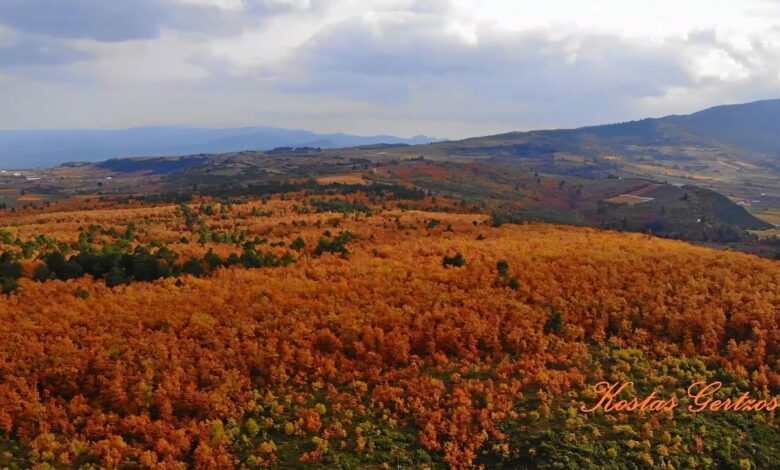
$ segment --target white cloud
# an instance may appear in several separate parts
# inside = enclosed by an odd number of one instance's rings
[[[0,23],[0,48],[9,46],[13,43],[16,37],[15,32],[11,28],[5,27]]]
[[[192,62],[192,58],[202,52],[204,44],[178,34],[164,32],[161,37],[153,40],[141,40],[117,43],[108,43],[91,40],[80,41],[76,44],[79,49],[93,55],[95,60],[87,62],[81,62],[71,67],[71,71],[79,75],[85,80],[115,86],[151,86],[155,83],[186,82],[201,80],[210,76],[209,70]]]
[[[0,114],[0,127],[108,127],[151,124],[246,125],[277,125],[327,131],[464,136],[508,130],[586,124],[692,111],[715,104],[780,96],[780,4],[773,0],[658,0],[651,2],[556,0],[287,0],[147,0],[123,3],[127,19],[107,29],[115,12],[94,5],[106,0],[8,0],[0,10],[0,73],[10,78],[0,82],[0,104],[14,111]],[[64,7],[88,13],[63,26],[46,29]]]
[[[244,0],[172,0],[178,3],[186,5],[208,6],[216,7],[225,10],[232,10],[234,11],[243,9],[244,4]]]

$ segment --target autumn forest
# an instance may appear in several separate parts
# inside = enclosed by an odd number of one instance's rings
[[[780,0],[544,0],[0,0],[0,470],[780,470]]]
[[[81,200],[44,209],[4,212],[2,219],[0,271],[4,293],[0,305],[0,468],[431,468],[769,468],[780,456],[776,411],[691,414],[683,408],[661,413],[581,413],[581,406],[594,403],[593,383],[631,381],[634,394],[655,392],[684,399],[686,387],[697,380],[724,382],[724,397],[744,392],[767,399],[780,391],[780,265],[773,260],[634,233],[538,223],[505,224],[447,198],[386,192],[297,191],[253,197],[201,197],[179,202]]]

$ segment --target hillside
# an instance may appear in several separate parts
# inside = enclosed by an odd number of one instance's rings
[[[456,200],[370,191],[315,194],[306,191],[256,198],[208,198],[188,204],[85,201],[49,213],[26,209],[0,215],[4,296],[0,308],[0,466],[11,468],[387,468],[608,468],[617,455],[638,468],[748,468],[769,468],[780,459],[780,430],[768,411],[692,414],[684,390],[697,380],[722,380],[730,386],[723,396],[751,395],[768,399],[780,386],[780,376],[772,365],[780,355],[780,264],[745,254],[724,252],[638,234],[540,224],[492,226],[488,215],[469,212]],[[592,385],[602,380],[635,382],[635,393],[680,398],[682,406],[666,413],[583,414],[580,409],[595,402]]]
[[[743,157],[753,160],[777,164],[780,157],[780,138],[777,131],[777,124],[780,120],[780,99],[744,104],[714,107],[690,115],[643,119],[639,121],[584,127],[575,129],[541,130],[526,132],[517,132],[436,144],[431,147],[449,150],[453,154],[465,154],[491,150],[507,156],[524,157],[535,157],[567,152],[592,158],[616,153],[635,158],[651,156],[661,160],[692,161],[697,159],[696,150],[709,153],[698,158],[725,156]]]
[[[217,176],[265,181],[272,175],[294,176],[287,170],[306,167],[296,176],[331,174],[331,163],[315,164],[311,156],[326,161],[384,163],[424,157],[428,161],[444,161],[452,163],[479,163],[539,175],[543,178],[580,178],[588,180],[603,180],[607,178],[642,179],[655,183],[704,188],[720,193],[766,222],[777,224],[780,219],[780,160],[776,152],[780,142],[775,124],[780,116],[780,100],[716,107],[686,116],[676,116],[583,128],[521,132],[410,146],[431,139],[422,136],[407,140],[386,136],[360,138],[343,134],[317,135],[306,132],[266,128],[222,129],[147,128],[122,131],[0,132],[0,155],[13,156],[17,150],[27,152],[20,161],[26,166],[60,160],[98,160],[125,154],[172,154],[193,156],[140,160],[111,160],[93,167],[74,164],[82,176],[92,179],[91,175],[115,176],[141,170],[155,175],[177,173],[179,186],[188,184],[185,178],[204,179],[198,168],[214,171],[208,179],[218,181]],[[19,173],[30,178],[46,178],[47,171]],[[305,158],[305,165],[283,163],[276,157],[284,157],[288,162]],[[740,225],[752,228],[767,228],[751,221]],[[274,156],[272,164],[255,161]]]
[[[686,116],[675,116],[664,119],[693,134],[707,138],[713,141],[772,157],[780,162],[780,139],[778,135],[780,130],[780,99],[762,101],[740,105],[729,105],[715,107]]]
[[[431,161],[417,157],[400,159],[385,152],[386,146],[343,150],[299,149],[174,157],[114,159],[96,163],[73,163],[49,170],[13,175],[0,175],[0,212],[24,209],[48,212],[57,210],[59,204],[72,204],[74,200],[98,198],[106,203],[131,199],[154,201],[189,201],[194,197],[259,197],[305,190],[317,194],[339,192],[380,194],[388,190],[454,199],[470,211],[490,216],[495,224],[537,221],[591,226],[648,233],[660,236],[710,244],[775,257],[775,246],[759,241],[752,229],[771,236],[773,225],[752,215],[744,207],[709,189],[690,185],[674,185],[643,178],[613,178],[598,179],[541,173],[533,168],[523,168],[508,163]],[[362,157],[345,156],[358,150],[364,152]]]
[[[518,132],[417,146],[410,148],[385,149],[383,153],[399,156],[424,156],[428,159],[455,161],[484,161],[515,166],[549,174],[604,178],[610,175],[632,178],[639,177],[681,185],[692,185],[712,189],[744,204],[754,213],[774,212],[780,208],[780,132],[776,129],[780,118],[780,99],[753,103],[716,107],[686,116],[674,116],[623,123],[568,129]]]
[[[779,138],[771,131],[780,100],[714,108],[696,114],[569,130],[534,131],[422,145],[374,144],[335,149],[284,146],[269,150],[105,160],[97,163],[71,162],[55,168],[0,173],[0,208],[44,207],[76,197],[124,198],[150,194],[161,200],[188,200],[193,196],[257,196],[306,188],[321,192],[331,185],[356,187],[389,185],[424,191],[429,195],[455,198],[472,211],[493,216],[497,223],[539,221],[584,225],[648,233],[774,256],[774,245],[756,241],[758,236],[774,240],[780,220],[780,176],[775,167],[779,159],[756,151],[769,148]],[[175,130],[182,139],[180,145],[196,146],[222,132],[222,142],[243,149],[258,131],[244,128],[242,136],[228,136],[234,130],[210,131],[200,135],[192,129],[120,131],[131,142],[157,145]],[[309,133],[281,132],[289,138],[309,139]],[[159,137],[146,142],[139,138],[149,132]],[[391,142],[394,138],[376,137]],[[328,136],[345,139],[351,136]]]
[[[468,205],[490,211],[500,219],[508,222],[541,221],[587,225],[653,233],[658,235],[689,240],[740,241],[739,229],[766,230],[774,226],[753,216],[742,207],[713,191],[693,186],[677,186],[639,178],[625,178],[591,179],[569,176],[541,175],[537,172],[519,170],[511,166],[476,163],[446,163],[417,160],[379,167],[366,179],[381,182],[407,183],[443,195],[459,199]]]

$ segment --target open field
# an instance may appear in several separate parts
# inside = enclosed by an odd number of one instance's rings
[[[365,178],[365,174],[361,173],[349,173],[345,174],[320,177],[315,180],[320,184],[329,184],[333,183],[344,184],[368,184]]]
[[[653,201],[654,198],[644,197],[637,196],[632,194],[625,194],[610,198],[605,200],[605,201],[617,204],[625,204],[632,205],[641,204],[647,202]]]
[[[767,209],[756,213],[757,216],[764,220],[773,224],[780,226],[780,209]]]
[[[753,232],[755,233],[761,238],[767,238],[776,237],[780,238],[780,228],[774,228],[776,229],[772,229],[761,231],[757,231]]]

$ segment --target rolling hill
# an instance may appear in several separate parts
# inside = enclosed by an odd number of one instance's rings
[[[269,127],[228,128],[224,129],[173,127],[143,127],[118,130],[0,130],[0,168],[15,168],[50,167],[69,161],[97,161],[120,157],[174,155],[197,153],[211,153],[247,150],[269,150],[279,147],[307,147],[334,148],[383,143],[401,145],[419,144],[431,142],[438,139],[421,135],[406,139],[388,135],[360,136],[341,133],[319,134],[303,130],[293,130]]]
[[[780,160],[780,99],[760,101],[741,105],[729,105],[715,107],[686,116],[674,116],[665,120],[689,132],[733,147],[745,149]]]
[[[432,148],[445,149],[451,153],[467,155],[484,151],[519,157],[532,157],[567,152],[593,158],[616,153],[632,158],[651,156],[661,160],[692,161],[709,157],[729,156],[746,158],[752,161],[766,163],[776,169],[780,163],[780,133],[777,124],[780,120],[780,99],[736,105],[719,106],[688,115],[646,119],[622,123],[591,126],[574,129],[541,130],[509,133],[434,144]],[[695,150],[704,151],[705,155],[697,155]]]
[[[698,186],[714,190],[745,206],[758,215],[768,214],[767,221],[780,207],[780,133],[777,128],[780,121],[780,100],[768,100],[753,103],[715,107],[689,115],[652,118],[629,122],[579,128],[517,132],[409,147],[383,148],[382,154],[405,158],[423,156],[429,160],[464,161],[479,161],[501,164],[546,174],[575,176],[597,179],[609,177],[646,178],[670,184]],[[372,154],[364,149],[344,153],[351,156]]]
[[[747,251],[780,261],[780,238],[761,240],[747,230],[769,227],[731,199],[706,187],[707,178],[674,183],[633,173],[668,168],[691,173],[716,152],[715,163],[734,167],[721,178],[731,185],[750,174],[763,174],[769,186],[778,184],[767,155],[718,143],[673,123],[650,121],[570,131],[548,131],[421,146],[371,145],[341,149],[299,148],[73,162],[49,169],[0,171],[0,468],[193,468],[426,469],[609,468],[774,468],[780,459],[780,429],[772,413],[780,399],[780,322],[780,263],[711,247]],[[615,402],[599,405],[600,383],[631,384]],[[705,403],[689,392],[706,384],[727,384]]]
[[[685,390],[698,381],[730,384],[716,396],[767,398],[778,395],[780,375],[774,365],[780,353],[780,263],[740,253],[730,253],[644,235],[549,224],[493,225],[489,217],[453,201],[365,186],[363,195],[346,186],[256,197],[209,197],[188,203],[82,200],[81,205],[0,212],[0,288],[0,463],[0,469],[61,469],[414,469],[775,468],[780,458],[780,428],[771,410],[690,412]],[[592,386],[603,381],[636,383],[623,396],[677,397],[680,406],[663,411],[582,413],[599,399]],[[400,177],[416,173],[439,179],[442,169],[417,161],[418,168],[393,168]],[[614,465],[619,454],[628,465]]]
[[[40,204],[75,196],[124,196],[153,192],[171,194],[178,198],[200,195],[246,196],[301,190],[322,191],[333,183],[355,187],[366,185],[400,185],[433,195],[455,198],[475,211],[494,215],[499,222],[547,221],[643,232],[700,242],[737,243],[753,241],[747,230],[760,230],[765,237],[775,234],[780,210],[780,179],[776,169],[778,157],[757,150],[768,149],[777,138],[772,132],[774,113],[780,112],[780,100],[742,105],[713,108],[696,114],[566,130],[531,131],[419,145],[392,143],[392,137],[377,137],[388,142],[335,149],[307,147],[279,147],[273,150],[206,153],[179,156],[112,159],[95,163],[69,163],[54,169],[0,175],[0,203],[10,207]],[[254,131],[232,137],[227,130],[220,140],[204,141],[215,133],[189,138],[191,130],[178,130],[182,144],[245,147],[259,135]],[[133,145],[156,145],[170,134],[158,129],[155,138],[145,142],[138,138]],[[311,134],[283,131],[302,142]],[[128,139],[146,134],[137,130],[120,133]],[[356,138],[341,135],[328,138],[347,140]],[[740,139],[747,143],[734,147]]]

